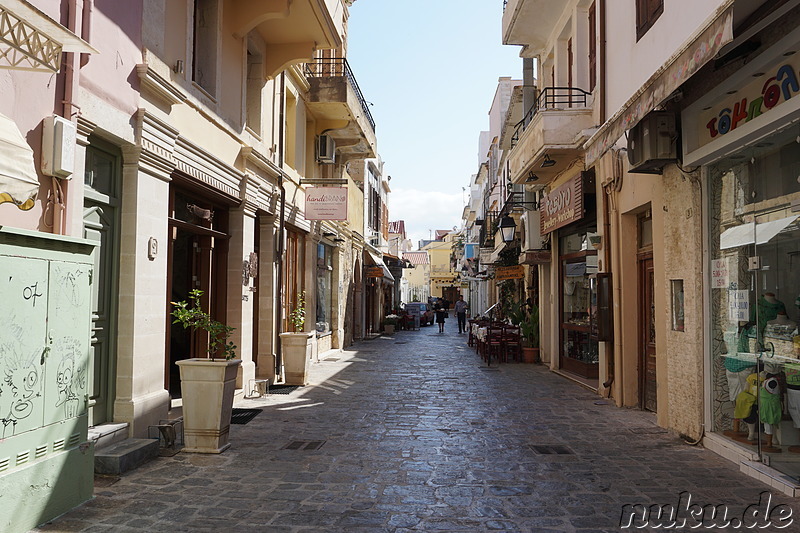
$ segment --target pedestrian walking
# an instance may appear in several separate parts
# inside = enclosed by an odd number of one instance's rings
[[[445,317],[446,317],[447,311],[442,304],[441,299],[434,304],[435,320],[439,327],[439,332],[442,333],[444,332]]]
[[[468,308],[468,304],[463,300],[463,295],[459,295],[459,297],[455,304],[454,308],[457,318],[458,326],[458,330],[459,334],[466,332],[466,313]]]

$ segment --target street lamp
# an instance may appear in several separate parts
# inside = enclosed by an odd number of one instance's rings
[[[507,215],[502,217],[499,223],[499,228],[501,232],[501,236],[504,243],[509,243],[513,241],[516,227],[516,225],[513,218]]]

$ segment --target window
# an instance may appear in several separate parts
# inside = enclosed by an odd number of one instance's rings
[[[637,41],[641,39],[644,34],[650,29],[663,12],[664,5],[663,0],[636,0],[636,26]]]
[[[192,80],[212,96],[215,96],[216,78],[218,8],[218,0],[195,0],[194,7],[192,74]]]
[[[331,331],[332,289],[332,247],[320,243],[317,246],[317,278],[316,319],[315,328],[318,333],[327,333]]]
[[[596,42],[597,38],[596,31],[596,9],[594,1],[589,8],[588,17],[588,29],[589,51],[588,59],[589,65],[589,92],[594,90],[596,83]]]

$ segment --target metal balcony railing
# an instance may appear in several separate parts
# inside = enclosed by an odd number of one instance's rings
[[[496,226],[498,218],[498,213],[495,211],[491,211],[486,214],[483,224],[481,227],[479,237],[479,245],[483,248],[494,248],[494,235],[497,229]]]
[[[586,108],[590,93],[582,89],[573,87],[546,87],[540,91],[533,106],[516,126],[515,131],[511,139],[511,144],[512,148],[516,145],[521,135],[539,111],[551,109],[578,108]]]
[[[305,75],[309,78],[322,78],[343,77],[347,79],[354,91],[358,99],[367,120],[372,128],[373,132],[375,131],[375,123],[366,100],[346,59],[347,58],[316,58],[311,62],[305,64]]]

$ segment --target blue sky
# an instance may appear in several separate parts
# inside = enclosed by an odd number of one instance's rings
[[[416,248],[418,239],[428,239],[430,230],[459,228],[465,197],[461,187],[468,187],[469,179],[478,169],[478,138],[480,131],[488,130],[488,112],[500,76],[520,78],[522,65],[518,47],[501,45],[502,0],[357,0],[350,8],[348,31],[348,59],[366,100],[374,104],[370,109],[375,120],[378,149],[385,162],[385,174],[392,176],[389,206],[391,220],[403,220]]]

